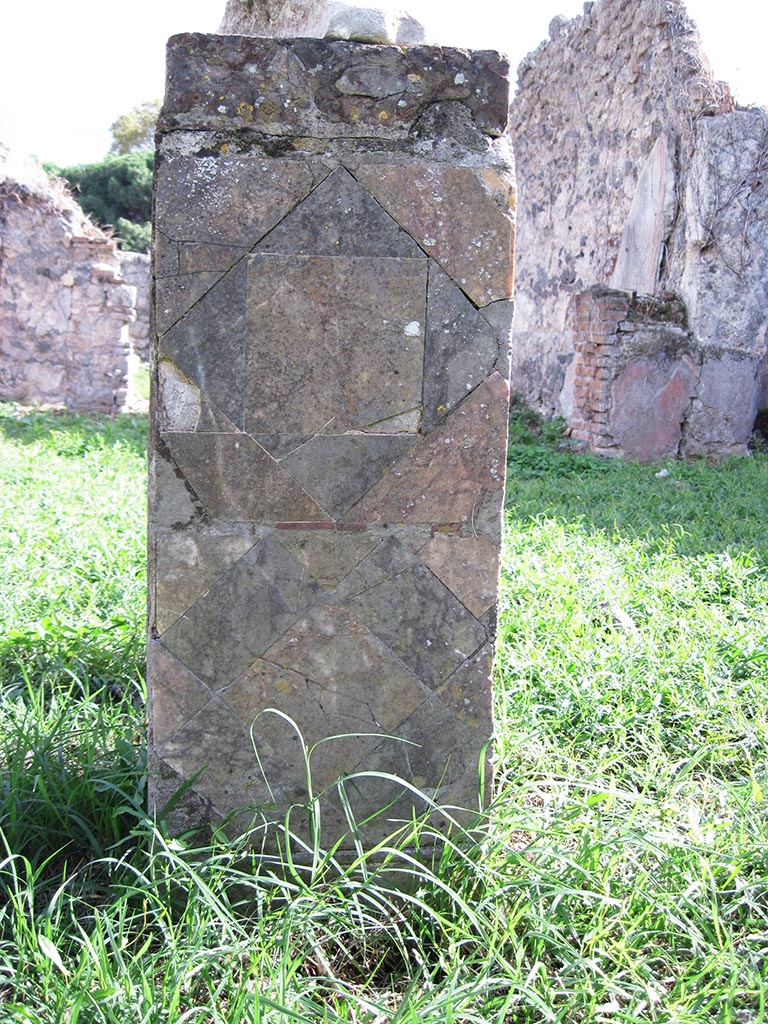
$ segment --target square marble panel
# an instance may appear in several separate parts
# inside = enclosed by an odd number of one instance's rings
[[[245,429],[251,433],[287,432],[299,434],[321,432],[334,417],[350,428],[360,430],[373,423],[407,412],[421,404],[427,276],[425,259],[253,255],[248,262],[247,334],[245,368]]]

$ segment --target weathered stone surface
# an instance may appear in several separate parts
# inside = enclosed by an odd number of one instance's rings
[[[315,720],[313,727],[308,721],[308,738],[312,741],[335,732],[390,732],[427,698],[429,691],[418,676],[408,671],[375,635],[347,609],[330,605],[312,609],[308,616],[291,627],[282,638],[265,653],[264,659],[294,671],[315,684],[314,697],[322,706],[324,715],[336,717],[341,727],[331,730]],[[371,687],[371,679],[377,679],[377,686]]]
[[[148,671],[153,681],[153,687],[150,696],[152,742],[160,747],[201,710],[211,698],[211,691],[165,648],[158,641],[149,640],[147,653]]]
[[[160,635],[203,595],[215,581],[248,551],[256,541],[255,530],[243,527],[219,525],[193,531],[183,530],[157,531],[149,541],[154,547],[153,556],[157,571],[154,607],[154,626]]]
[[[472,168],[435,165],[427,167],[410,167],[378,165],[363,165],[356,168],[356,177],[394,217],[444,269],[478,307],[493,301],[511,298],[513,267],[513,233],[511,213],[500,208],[483,178]]]
[[[330,14],[325,34],[326,38],[351,40],[370,43],[395,43],[399,45],[416,45],[425,41],[424,28],[413,18],[401,12],[368,7],[349,5],[342,3],[334,3],[330,9]]]
[[[306,788],[287,772],[285,763],[271,752],[261,749],[257,758],[248,727],[221,699],[214,697],[187,724],[158,746],[158,753],[184,780],[196,775],[195,790],[223,817],[243,805],[272,804],[276,792],[287,805],[298,800],[306,800]],[[223,742],[228,756],[221,757]]]
[[[683,454],[690,456],[706,456],[715,453],[723,455],[742,455],[746,453],[758,410],[757,358],[730,354],[709,358],[703,365],[697,382],[696,395],[687,420]]]
[[[360,533],[327,533],[311,531],[282,531],[279,541],[304,565],[311,576],[321,584],[328,587],[336,586],[352,572],[366,557],[371,551],[381,543],[380,538],[368,531]]]
[[[600,0],[585,15],[561,25],[518,68],[518,88],[510,113],[510,133],[518,166],[527,168],[520,177],[517,235],[515,338],[512,375],[516,387],[529,402],[550,412],[559,411],[558,399],[573,351],[572,340],[565,328],[568,308],[574,293],[609,281],[641,169],[660,134],[685,138],[701,112],[711,112],[726,99],[726,90],[715,81],[702,58],[695,29],[680,0],[672,0],[660,9],[655,0]],[[659,290],[671,290],[662,279]]]
[[[434,573],[468,609],[478,619],[497,601],[499,568],[498,559],[498,546],[482,537],[467,537],[436,534],[420,552],[421,558]]]
[[[374,485],[388,469],[416,443],[416,437],[405,435],[370,435],[351,434],[339,436],[318,435],[280,461],[281,465],[317,503],[321,508],[334,518],[340,517]]]
[[[158,355],[172,361],[191,382],[200,388],[214,405],[238,428],[242,428],[245,366],[246,290],[247,264],[242,260],[212,286],[194,306],[163,335],[158,344]]]
[[[364,707],[362,719],[351,694],[348,702],[337,701],[335,689],[330,692],[326,682],[321,683],[266,660],[259,659],[234,683],[221,693],[222,698],[250,728],[256,752],[275,752],[284,764],[284,777],[294,777],[299,788],[308,773],[305,758],[309,757],[309,770],[315,793],[333,784],[340,774],[350,772],[378,740],[361,735],[364,730],[378,732],[376,724],[370,721],[370,712]],[[291,709],[290,718],[284,717],[279,708],[287,706]]]
[[[411,568],[419,565],[419,559],[407,543],[408,538],[400,534],[396,536],[390,533],[384,537],[357,567],[357,574],[364,584],[366,589],[374,587],[401,574]]]
[[[438,265],[431,262],[429,274],[428,310],[425,343],[425,367],[422,422],[426,430],[444,419],[448,413],[495,369],[500,356],[500,344],[494,329]]]
[[[214,518],[232,521],[267,522],[281,520],[321,520],[329,517],[256,442],[246,434],[166,433],[163,438],[174,461],[180,468],[206,511]]]
[[[258,255],[249,259],[248,290],[245,428],[250,432],[267,432],[279,423],[286,432],[309,433],[320,431],[335,417],[344,427],[360,429],[420,406],[426,302],[426,260]]]
[[[160,425],[163,430],[179,431],[194,430],[200,418],[202,397],[199,388],[182,373],[174,363],[166,358],[158,361],[157,374],[158,387],[160,398]]]
[[[281,38],[296,36],[322,36],[328,19],[330,4],[325,0],[227,0],[224,14],[218,29],[219,33],[264,36]]]
[[[413,45],[425,41],[423,26],[412,17],[402,11],[384,10],[327,0],[227,0],[225,12],[218,32],[283,38],[292,37],[326,37],[377,43],[396,43],[400,45]]]
[[[651,295],[655,292],[664,238],[668,235],[675,206],[674,189],[674,170],[670,163],[666,136],[662,134],[657,139],[641,171],[619,246],[617,258],[610,282],[611,288]]]
[[[685,307],[677,297],[653,298],[596,286],[574,297],[571,318],[576,350],[573,366],[573,405],[570,436],[602,454],[631,457],[642,461],[678,455],[683,427],[695,390],[699,368],[696,347],[688,329]]]
[[[508,382],[494,373],[466,398],[443,423],[419,442],[347,515],[352,519],[359,518],[375,522],[406,523],[472,523],[475,513],[487,495],[500,493],[504,484],[507,422],[500,415],[508,408]]]
[[[170,88],[158,142],[157,215],[165,227],[157,243],[155,293],[158,340],[154,369],[150,567],[154,650],[150,671],[158,723],[152,753],[151,801],[170,798],[174,783],[197,775],[177,820],[185,828],[201,817],[246,829],[254,813],[285,820],[307,840],[308,767],[322,814],[322,842],[341,840],[340,856],[352,850],[350,806],[367,840],[380,838],[431,799],[477,805],[480,762],[491,733],[489,677],[495,609],[508,409],[512,180],[502,141],[491,143],[499,66],[493,55],[297,40],[179,37],[171,43]],[[405,778],[405,788],[372,776],[376,769]]]
[[[129,324],[129,336],[132,352],[144,362],[148,361],[150,343],[149,326],[150,304],[150,258],[148,254],[124,250],[120,250],[118,254],[120,265],[120,275],[128,286],[135,289],[135,318]]]
[[[451,814],[460,818],[466,816],[466,809],[480,809],[478,772],[482,742],[480,735],[460,721],[434,694],[418,708],[411,717],[398,728],[397,738],[385,739],[367,760],[367,770],[373,773],[387,773],[416,787],[423,795],[423,801],[399,782],[373,775],[356,779],[346,790],[353,813],[359,821],[371,814],[371,808],[387,811],[366,824],[365,832],[373,838],[383,838],[396,830],[397,825],[409,821],[414,811],[422,814],[436,804],[447,808]]]
[[[206,271],[155,278],[155,328],[160,335],[168,331],[222,278],[225,267],[220,270]],[[229,249],[226,260],[220,260],[229,267],[233,265],[238,257],[242,256],[242,250]]]
[[[683,451],[696,455],[745,454],[756,411],[760,406],[759,367],[768,354],[768,235],[764,229],[768,215],[768,180],[765,169],[768,146],[768,111],[751,108],[696,121],[695,152],[687,179],[684,203],[687,227],[688,257],[679,279],[679,292],[687,306],[690,325],[702,352],[699,400],[692,404],[690,420],[684,430]]]
[[[358,617],[430,688],[436,687],[465,659],[471,655],[485,640],[485,631],[452,594],[422,565],[375,586],[349,601],[348,608]]]
[[[401,257],[423,258],[424,254],[414,241],[356,181],[344,167],[339,167],[322,182],[305,200],[258,244],[258,253],[340,256]]]
[[[157,188],[170,198],[176,195],[177,201],[164,203],[157,215],[157,230],[167,244],[183,245],[193,243],[249,249],[305,197],[327,172],[318,161],[276,159],[259,155],[225,154],[213,156],[167,156],[159,161],[157,171]],[[195,266],[180,267],[181,272],[191,272]]]
[[[692,365],[650,356],[633,361],[615,380],[612,391],[613,410],[611,417],[611,433],[626,456],[643,462],[666,457],[677,452],[679,445],[683,415],[691,399],[695,377]]]
[[[307,581],[303,566],[273,539],[265,538],[256,544],[207,590],[163,635],[164,645],[210,687],[217,690],[231,683],[322,595],[322,589],[311,580]]]
[[[574,401],[574,380],[579,340],[568,317],[571,302],[597,284],[653,294],[656,299],[676,293],[687,307],[691,346],[701,377],[696,386],[708,390],[714,375],[746,360],[755,368],[766,353],[765,312],[768,299],[768,243],[764,225],[768,210],[768,188],[764,171],[768,112],[737,109],[727,87],[714,79],[682,0],[659,4],[654,0],[599,0],[582,17],[557,25],[551,36],[519,67],[519,87],[511,112],[511,135],[518,163],[526,169],[521,178],[513,380],[522,397],[543,411],[565,413],[576,436],[585,433],[582,423],[592,415]],[[746,372],[742,394],[732,388],[726,415],[718,399],[710,406],[694,398],[680,423],[665,426],[668,439],[680,427],[680,450],[710,455],[746,452],[742,422],[753,405],[755,388]]]
[[[284,40],[185,34],[169,39],[166,96],[159,123],[160,131],[178,128],[234,131],[243,128],[280,136],[405,138],[415,122],[438,98],[455,101],[465,106],[480,130],[491,136],[501,135],[507,123],[508,64],[501,55],[492,51],[465,51],[442,47],[438,64],[433,48],[417,46],[400,48],[344,41],[325,41],[309,39]],[[401,91],[385,98],[345,94],[336,88],[337,81],[360,66],[367,67],[374,63],[408,85]]]
[[[160,527],[179,528],[205,519],[205,510],[191,486],[184,477],[161,438],[156,438],[151,454],[149,470],[149,502],[152,509],[152,521],[155,526]]]
[[[493,731],[491,690],[490,686],[494,652],[492,644],[487,644],[460,665],[435,692],[435,696],[446,705],[460,721],[483,736],[490,737]]]

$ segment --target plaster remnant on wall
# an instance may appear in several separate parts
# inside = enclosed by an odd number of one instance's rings
[[[572,319],[575,306],[597,286],[655,296],[675,295],[684,303],[696,371],[690,401],[680,404],[682,419],[671,432],[667,453],[714,454],[745,452],[756,410],[765,408],[761,382],[766,359],[766,313],[768,298],[768,113],[760,109],[737,110],[727,86],[714,80],[682,0],[599,0],[575,20],[554,19],[548,40],[522,62],[518,70],[519,88],[511,109],[510,131],[518,170],[519,202],[512,382],[525,400],[547,414],[562,413],[575,425],[584,418],[575,384],[576,360],[585,372]]]

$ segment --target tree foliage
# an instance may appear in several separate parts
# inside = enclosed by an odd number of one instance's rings
[[[145,150],[107,158],[101,163],[80,165],[61,168],[46,164],[46,170],[66,179],[82,209],[101,225],[113,227],[119,236],[122,247],[142,251],[148,251],[151,210],[153,161],[153,152]]]
[[[119,116],[110,128],[113,140],[109,153],[115,155],[124,155],[134,152],[153,148],[155,126],[159,113],[161,104],[157,99],[134,106],[128,113]]]

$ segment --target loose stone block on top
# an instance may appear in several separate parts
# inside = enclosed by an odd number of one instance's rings
[[[508,408],[514,183],[503,131],[508,100],[507,65],[498,54],[332,41],[184,35],[170,40],[167,99],[159,122],[155,215],[155,330],[150,507],[150,801],[158,808],[185,782],[193,781],[173,813],[176,829],[229,821],[244,828],[256,812],[277,818],[308,801],[303,739],[321,806],[325,839],[352,848],[350,825],[334,783],[347,776],[349,804],[358,820],[386,807],[363,831],[375,840],[427,805],[411,792],[369,772],[398,776],[441,805],[478,808],[478,779],[492,733],[490,681],[496,616]]]

